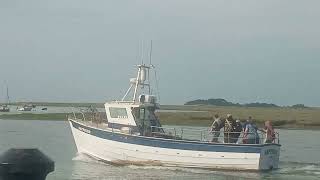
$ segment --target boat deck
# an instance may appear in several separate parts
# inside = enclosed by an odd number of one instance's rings
[[[190,127],[157,127],[153,126],[151,129],[151,133],[144,134],[144,136],[151,137],[169,139],[183,140],[192,141],[196,141],[210,143],[224,143],[224,138],[225,140],[225,135],[229,135],[232,140],[233,132],[225,133],[221,131],[217,142],[212,142],[214,132],[210,132],[208,128],[194,127],[196,128]],[[140,133],[132,131],[128,128],[121,129],[117,129],[109,126],[106,118],[104,113],[97,113],[99,114],[94,116],[86,114],[82,114],[82,118],[78,118],[75,114],[68,117],[68,119],[75,121],[87,126],[115,133],[119,133],[131,135],[140,136]],[[234,143],[225,143],[226,144],[243,144],[244,140],[242,132]],[[259,132],[259,143],[255,144],[264,144],[265,137],[265,133]],[[276,134],[276,138],[274,143],[279,144],[279,134]]]

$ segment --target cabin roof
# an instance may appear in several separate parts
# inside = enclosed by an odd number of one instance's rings
[[[156,105],[153,103],[143,103],[139,102],[127,101],[114,101],[110,102],[106,102],[105,105],[105,106],[110,107],[114,106],[117,107],[122,107],[120,106],[127,107],[129,106],[134,107],[153,107]]]

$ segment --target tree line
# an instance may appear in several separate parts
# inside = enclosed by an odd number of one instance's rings
[[[243,104],[230,102],[224,99],[220,98],[216,99],[209,99],[203,100],[205,99],[199,99],[191,101],[186,102],[185,105],[207,105],[222,106],[226,106],[243,107],[265,107],[269,108],[276,107],[282,107],[280,106],[275,104],[269,103],[259,103],[261,102],[249,103]],[[288,107],[295,108],[309,108],[303,104],[296,104]]]

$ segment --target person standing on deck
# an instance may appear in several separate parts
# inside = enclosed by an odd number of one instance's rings
[[[247,122],[246,126],[245,127],[243,141],[244,144],[259,144],[260,140],[260,138],[257,131],[258,129],[256,125],[252,122],[252,119],[248,119]]]
[[[213,138],[211,142],[218,142],[218,139],[220,135],[220,130],[223,126],[223,123],[218,114],[217,113],[214,117],[214,121],[211,126],[210,128],[210,132],[213,134]]]
[[[235,122],[231,114],[228,114],[224,124],[224,143],[232,143],[232,141],[231,140],[233,136],[232,135],[233,130],[235,123]]]
[[[266,135],[266,137],[264,143],[274,143],[275,137],[275,132],[273,127],[271,121],[266,121],[265,124],[265,126],[263,130],[262,130]]]
[[[242,128],[243,126],[243,133],[245,131],[246,125],[249,123],[247,122],[252,122],[252,116],[249,116],[247,120],[244,122]]]
[[[243,128],[242,127],[241,121],[239,119],[235,121],[237,122],[236,123],[233,129],[233,132],[232,143],[237,143],[238,141],[238,139],[241,133]]]

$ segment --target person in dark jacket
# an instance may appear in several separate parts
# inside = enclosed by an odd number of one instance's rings
[[[232,143],[232,133],[234,129],[235,124],[235,120],[233,118],[231,114],[228,114],[226,120],[225,118],[224,129],[224,143]]]
[[[236,120],[236,122],[233,128],[233,130],[232,143],[237,143],[238,141],[238,139],[241,133],[243,128],[242,127],[241,121],[240,120]]]

